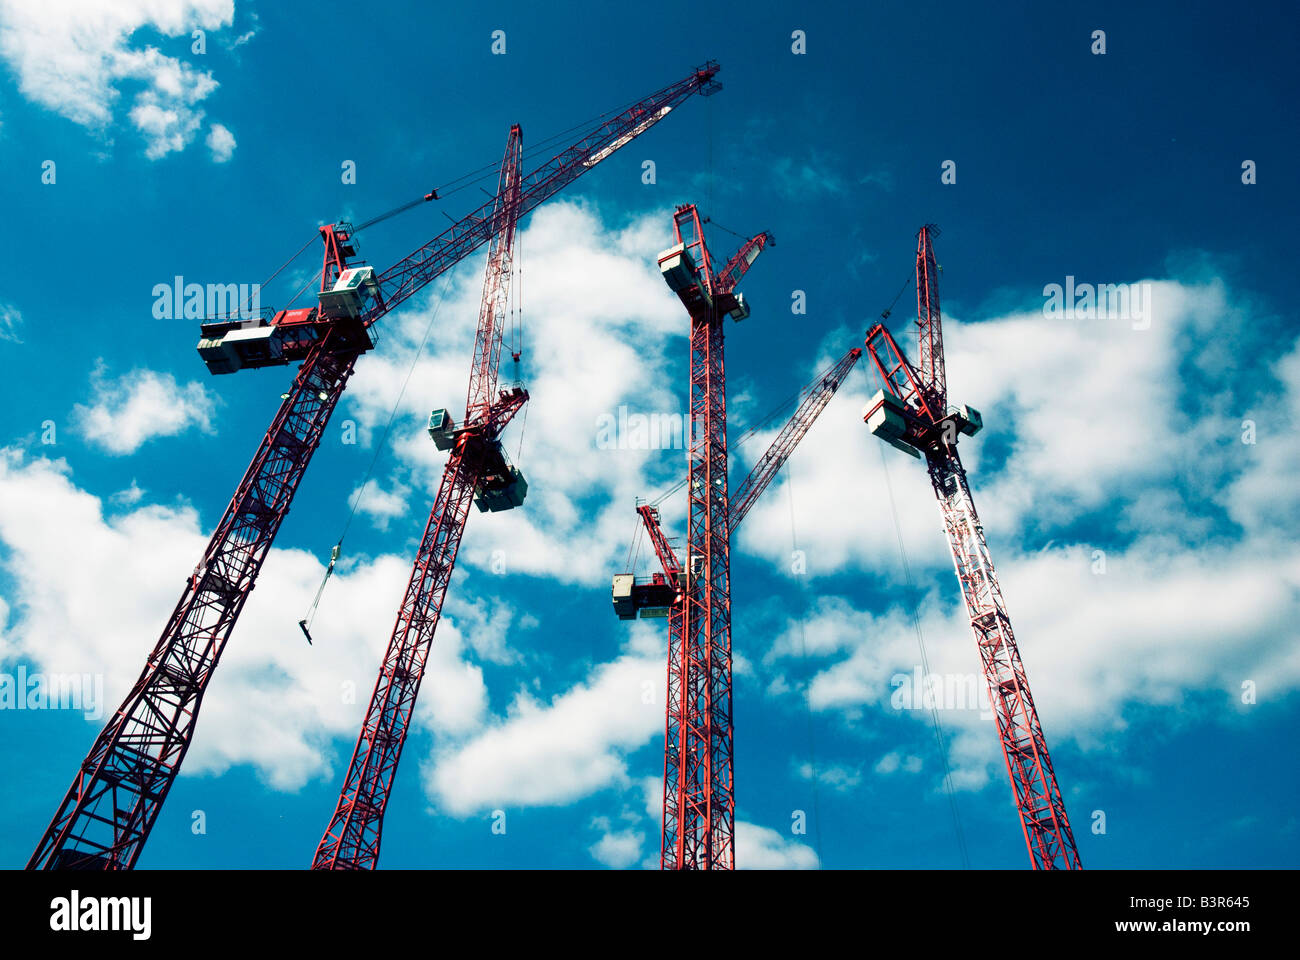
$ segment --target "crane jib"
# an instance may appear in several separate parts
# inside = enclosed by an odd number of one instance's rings
[[[631,131],[621,137],[616,141],[582,161],[583,165],[587,167],[594,166],[639,135],[664,116],[672,109],[672,105],[665,105],[658,112],[642,121]]]
[[[712,61],[684,80],[660,90],[605,122],[581,140],[523,176],[518,213],[520,218],[597,164],[650,128],[691,95],[698,93],[707,96],[721,88],[713,78],[720,68]],[[382,306],[365,318],[368,327],[450,267],[481,246],[500,227],[494,218],[495,198],[488,201],[378,277],[382,294]]]

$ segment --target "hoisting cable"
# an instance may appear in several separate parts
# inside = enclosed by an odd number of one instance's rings
[[[516,464],[520,464],[523,462],[522,457],[522,452],[528,414],[528,406],[525,404],[521,420],[520,429],[519,440],[516,457]]]
[[[336,544],[331,548],[331,557],[320,587],[305,617],[298,622],[310,645],[312,640],[309,630],[313,622],[321,597],[341,552],[341,548],[367,488],[379,457],[385,448],[394,422],[410,380],[427,344],[448,289],[452,272],[445,273],[441,291],[436,298],[429,322],[394,403],[382,434],[364,476],[362,485],[358,488],[348,515]]]
[[[514,261],[514,271],[515,277],[511,293],[512,307],[511,346],[512,368],[515,386],[522,386],[521,363],[523,330],[524,296],[523,284],[524,280],[522,267],[523,255],[523,246],[522,235],[517,229],[514,241],[516,255]],[[521,429],[520,449],[522,450],[522,431]],[[527,410],[523,411],[526,419]]]
[[[258,296],[263,288],[268,287],[281,272],[294,261],[317,239],[314,234],[287,260],[278,267],[261,285],[255,288],[255,293],[249,295],[249,299],[240,305],[239,314],[241,315],[251,302],[254,296]]]
[[[289,302],[288,305],[290,307],[312,286],[318,281],[321,276],[322,270],[317,270],[298,291]]]
[[[630,538],[628,554],[624,569],[630,573],[635,573],[635,564],[639,561],[640,543],[641,537],[643,533],[643,525],[639,513],[634,528],[634,533],[632,538]]]
[[[885,320],[889,318],[894,307],[902,295],[910,285],[914,282],[914,278],[909,274],[908,278],[904,283],[886,309],[881,312],[880,319]]]
[[[361,231],[424,203],[441,198],[439,191],[435,189],[421,197],[410,201],[375,217],[368,219],[360,225],[352,228],[353,237]],[[317,270],[297,292],[289,302],[290,307],[321,277],[321,271]],[[305,243],[293,259],[297,258],[307,247]],[[287,262],[281,269],[288,265]]]
[[[743,241],[751,239],[718,223],[711,217],[706,217],[705,222],[713,225],[714,227],[734,236]]]
[[[714,210],[713,201],[715,175],[714,166],[714,131],[713,98],[706,98],[707,160],[708,167],[707,196],[708,210]],[[703,248],[703,236],[700,242]]]
[[[915,602],[915,585],[904,545],[899,516],[892,490],[883,445],[877,444],[879,451],[899,549],[900,558],[908,589],[906,603],[907,610],[912,623],[919,647],[924,683],[932,676],[923,634]],[[929,709],[934,733],[944,771],[944,784],[948,799],[963,869],[969,869],[970,865],[967,846],[956,802],[946,740],[944,736],[935,698],[922,690],[913,693],[929,700]]]
[[[424,203],[441,198],[439,192],[435,189],[421,197],[408,202],[370,219],[353,228],[352,233],[354,235],[369,227],[377,224]]]
[[[333,572],[341,551],[341,541],[332,547],[330,557],[324,577],[309,609],[308,615],[299,621],[299,625],[309,644],[312,645],[312,640],[309,630],[311,623],[314,619],[315,613],[326,585]]]
[[[816,756],[813,714],[810,692],[812,680],[807,654],[806,631],[804,619],[801,613],[797,618],[800,643],[800,656],[804,669],[804,679],[803,698],[806,716],[810,775],[813,803],[814,844],[818,860],[818,869],[822,867],[822,841],[820,825],[819,772]],[[798,553],[792,476],[786,464],[786,485],[789,497],[792,551]],[[807,591],[801,581],[801,591],[806,596]]]

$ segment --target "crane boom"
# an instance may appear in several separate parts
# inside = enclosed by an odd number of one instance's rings
[[[849,350],[828,372],[807,388],[795,411],[737,489],[731,500],[729,526],[732,533],[768,486],[828,403],[862,354],[862,349],[856,347]]]
[[[665,575],[670,581],[675,582],[681,571],[681,563],[661,527],[659,510],[650,504],[642,504],[637,509]]]
[[[469,513],[469,504],[489,473],[508,475],[498,438],[501,429],[528,398],[522,389],[505,392],[494,403],[489,393],[496,385],[502,332],[512,273],[514,235],[520,213],[521,130],[517,124],[510,131],[492,218],[502,226],[490,243],[464,419],[446,464],[333,817],[314,855],[313,869],[374,869],[379,855],[383,818]]]
[[[536,169],[522,176],[519,203],[520,218],[659,121],[693,94],[712,95],[722,87],[714,78],[720,68],[715,61],[709,61],[684,79],[663,88],[605,121],[581,140],[555,155]],[[385,309],[390,309],[410,296],[440,273],[446,260],[457,261],[500,232],[501,226],[493,200],[489,200],[472,213],[380,275],[378,279],[381,299]]]
[[[500,228],[494,203],[481,206],[376,279],[371,268],[360,268],[357,290],[335,291],[355,251],[350,225],[321,227],[325,248],[319,307],[280,313],[268,320],[205,324],[199,348],[213,373],[303,361],[297,374],[135,685],[96,739],[29,860],[27,868],[131,869],[135,864],[188,750],[204,691],[359,356],[374,346],[368,330],[376,321],[490,239]],[[662,118],[692,94],[716,93],[718,64],[713,60],[616,115],[522,179],[518,207],[520,217]]]
[[[928,223],[918,231],[916,259],[916,283],[918,310],[919,376],[928,404],[942,414],[947,400],[938,281],[938,270],[931,241],[940,234],[938,227]]]
[[[712,281],[713,294],[731,293],[765,247],[769,245],[775,245],[775,241],[771,234],[765,231],[743,242],[741,246],[726,263],[723,268]]]
[[[138,857],[188,749],[205,689],[332,413],[349,378],[359,351],[342,346],[343,330],[330,331],[311,348],[198,563],[136,683],[96,739],[27,865],[28,869],[131,869]]]

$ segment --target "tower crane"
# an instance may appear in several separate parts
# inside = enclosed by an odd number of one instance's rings
[[[384,814],[472,502],[482,511],[510,509],[521,504],[528,488],[517,467],[510,465],[499,438],[503,429],[529,398],[521,386],[497,392],[499,362],[508,302],[520,201],[521,129],[512,126],[500,172],[493,219],[499,226],[490,243],[464,419],[458,427],[445,408],[431,413],[428,431],[438,449],[450,452],[333,817],[314,855],[313,869],[374,869],[378,858]]]
[[[864,421],[875,436],[915,457],[925,459],[930,480],[941,507],[944,528],[981,660],[1026,844],[1034,869],[1079,869],[1081,865],[1034,702],[957,446],[959,435],[972,436],[983,427],[980,413],[968,405],[948,408],[936,263],[931,242],[939,229],[928,224],[919,230],[916,258],[919,363],[913,367],[883,323],[875,323],[866,336],[866,349],[884,386],[864,408]]]
[[[358,254],[350,222],[320,227],[324,256],[317,306],[265,313],[251,319],[221,319],[202,324],[198,351],[214,375],[302,361],[294,380],[177,603],[135,684],[97,737],[26,866],[30,868],[130,869],[134,866],[189,747],[204,692],[331,415],[360,356],[373,347],[376,322],[500,232],[503,212],[495,196],[383,273],[350,262]],[[710,95],[720,89],[717,62],[709,61],[678,81],[613,114],[602,115],[576,141],[522,176],[510,214],[518,219],[668,115],[693,94]]]
[[[689,468],[688,483],[689,515],[686,588],[680,604],[682,620],[676,647],[670,642],[668,670],[668,723],[666,753],[665,822],[673,822],[681,866],[730,868],[734,859],[734,814],[731,754],[731,692],[729,530],[724,342],[724,322],[727,315],[738,321],[750,315],[747,302],[734,288],[772,237],[764,232],[746,240],[721,269],[716,269],[705,241],[701,217],[695,204],[679,205],[674,214],[675,245],[657,258],[662,275],[686,308],[690,319]]]
[[[696,724],[690,702],[683,702],[682,690],[691,688],[674,677],[674,664],[681,660],[683,629],[688,609],[685,602],[691,583],[661,527],[659,510],[654,504],[641,504],[637,509],[663,572],[655,572],[648,583],[636,583],[631,573],[614,577],[614,608],[620,619],[669,617],[669,694],[666,713],[664,810],[661,840],[661,868],[668,869],[707,866],[690,858],[703,852],[684,827],[694,825],[694,819],[681,813],[688,809],[686,774],[694,773],[685,751],[682,731],[690,724]],[[738,488],[727,506],[726,529],[729,538],[788,459],[861,356],[861,348],[851,348],[841,359],[802,390],[796,409]],[[706,865],[716,868],[733,866],[733,851],[726,849],[727,858]]]
[[[658,257],[661,271],[690,316],[690,361],[687,580],[679,645],[669,648],[665,777],[665,823],[673,823],[673,849],[680,852],[673,866],[728,869],[734,865],[734,800],[732,770],[729,526],[724,345],[724,319],[741,320],[750,313],[745,299],[733,289],[771,238],[766,232],[747,240],[720,271],[715,272],[705,239],[699,212],[695,205],[682,205],[674,215],[675,246]]]

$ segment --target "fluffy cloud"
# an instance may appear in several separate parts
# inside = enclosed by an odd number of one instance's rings
[[[385,490],[372,481],[363,488],[355,489],[349,499],[359,513],[369,516],[377,529],[386,530],[390,521],[394,518],[406,515],[409,509],[408,502],[409,488],[401,484],[390,490]]]
[[[1217,695],[1221,717],[1240,709],[1242,684],[1255,684],[1261,697],[1278,697],[1300,686],[1300,663],[1291,626],[1300,614],[1300,554],[1290,533],[1300,505],[1294,482],[1300,451],[1288,438],[1300,431],[1300,349],[1290,345],[1271,367],[1246,377],[1215,353],[1211,329],[1245,344],[1256,333],[1219,281],[1191,284],[1152,282],[1155,309],[1149,330],[1111,321],[1061,321],[1027,313],[976,323],[947,323],[949,395],[982,408],[987,428],[963,446],[972,484],[1049,743],[1071,740],[1086,750],[1114,746],[1134,705],[1179,706],[1193,693]],[[856,412],[873,388],[860,381],[855,393],[831,406],[791,462],[797,527],[813,577],[856,569],[881,585],[904,586],[892,502],[920,596],[920,623],[932,670],[960,688],[968,677],[983,694],[979,663],[962,610],[934,497],[922,466],[869,438]],[[798,695],[783,679],[786,667],[804,669],[801,646],[818,667],[807,691],[812,707],[858,721],[866,711],[896,712],[897,678],[918,670],[917,637],[908,612],[892,601],[870,611],[830,594],[780,630],[763,663],[779,670],[770,690]],[[1000,765],[992,723],[983,704],[958,703],[945,710],[957,787],[980,788]],[[789,506],[776,491],[747,519],[740,541],[751,552],[774,555],[789,542]],[[849,477],[856,491],[852,522],[845,522],[843,486]],[[907,769],[902,755],[884,760],[887,769]],[[1242,443],[1248,421],[1256,442]],[[927,710],[908,714],[928,725]]]
[[[664,720],[660,693],[665,666],[662,640],[650,628],[637,624],[627,651],[614,661],[594,667],[588,679],[544,703],[521,690],[510,707],[508,716],[435,758],[425,771],[426,786],[443,809],[459,817],[505,805],[515,807],[564,804],[609,787],[626,788],[630,782],[625,756],[662,733]]]
[[[815,773],[816,780],[819,784],[826,785],[839,792],[848,792],[860,785],[862,778],[861,771],[856,768],[837,764],[821,765],[815,770],[810,762],[798,765],[797,772],[801,779],[812,781]]]
[[[633,413],[681,414],[684,371],[673,361],[687,329],[679,306],[656,271],[652,253],[669,245],[669,214],[637,219],[621,229],[608,228],[593,210],[578,203],[552,202],[535,213],[520,243],[527,254],[523,377],[532,399],[505,435],[509,456],[517,459],[530,487],[525,508],[475,519],[475,545],[459,561],[486,568],[495,556],[511,570],[591,586],[604,582],[623,559],[635,524],[634,501],[676,478],[684,464],[683,451],[605,447],[598,428],[603,417],[618,418],[620,406]],[[409,312],[385,328],[383,349],[359,364],[348,393],[350,409],[365,436],[383,426],[402,393],[392,436],[398,466],[386,486],[434,487],[446,456],[435,451],[424,431],[430,406],[445,406],[461,417],[481,290],[481,269],[461,269],[438,311],[436,335],[412,370],[413,360],[431,319],[431,310]],[[512,376],[509,354],[504,355],[502,381]],[[574,278],[581,278],[581,295],[575,296]]]
[[[622,869],[632,866],[641,858],[643,845],[646,838],[645,833],[634,828],[620,829],[613,829],[608,818],[596,818],[592,825],[602,833],[600,839],[590,847],[589,851],[594,859],[608,867]]]
[[[783,836],[776,830],[737,820],[735,824],[735,856],[737,869],[816,869],[821,865],[817,854],[811,847]]]
[[[191,382],[181,386],[172,375],[139,368],[113,380],[105,375],[105,367],[101,361],[92,373],[91,381],[93,398],[89,405],[76,404],[72,417],[82,435],[90,442],[115,455],[130,454],[153,437],[178,435],[193,425],[211,433],[211,422],[216,401],[199,382]]]
[[[119,513],[75,484],[66,462],[25,458],[9,449],[0,458],[0,541],[5,544],[4,572],[19,602],[10,610],[0,648],[7,658],[21,658],[51,673],[102,673],[110,710],[127,692],[175,602],[181,575],[192,568],[208,539],[193,508],[138,505]],[[185,766],[185,773],[218,773],[236,764],[252,765],[267,783],[281,789],[297,789],[311,777],[333,776],[335,737],[351,747],[409,570],[409,558],[384,555],[360,564],[344,560],[323,600],[314,646],[307,645],[293,620],[310,603],[323,574],[322,562],[303,551],[277,548],[271,552],[203,705],[203,716]],[[448,736],[460,736],[482,724],[488,703],[482,673],[469,652],[475,642],[461,631],[454,603],[440,625],[416,718],[422,726]]]
[[[921,758],[909,755],[904,757],[898,751],[891,751],[880,758],[874,768],[875,772],[882,774],[891,774],[901,770],[908,773],[918,773],[922,768],[922,762]]]
[[[210,150],[214,162],[221,163],[228,162],[232,157],[237,144],[235,138],[229,129],[219,123],[211,124],[209,133],[205,141]]]
[[[234,0],[118,0],[112,3],[78,0],[51,3],[40,0],[0,0],[0,54],[18,74],[20,90],[27,98],[101,134],[111,126],[120,86],[129,85],[137,89],[128,116],[147,142],[146,155],[155,159],[186,147],[200,127],[204,113],[199,105],[218,87],[212,75],[144,43],[149,30],[188,46],[193,29],[216,30],[233,23]]]

